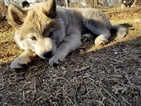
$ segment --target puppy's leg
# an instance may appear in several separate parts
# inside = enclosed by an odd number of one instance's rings
[[[105,43],[108,42],[109,37],[111,36],[110,31],[111,26],[112,26],[109,20],[105,14],[99,10],[95,9],[87,9],[82,12],[83,20],[83,24],[94,34],[93,36],[97,35],[98,36],[95,40],[95,45],[100,45]],[[96,37],[92,37],[90,38],[94,38]]]
[[[64,59],[68,54],[69,53],[72,51],[74,51],[76,49],[82,44],[81,39],[81,34],[79,33],[75,33],[70,35],[65,37],[61,44],[60,44],[56,53],[49,61],[50,66],[51,65],[55,64],[59,64],[59,62],[64,60]]]
[[[82,40],[86,40],[84,39],[89,40],[95,38],[95,42],[94,40],[95,45],[102,45],[106,44],[111,36],[110,30],[108,30],[108,29],[103,27],[99,27],[91,26],[91,30],[92,30],[94,34],[86,34],[82,35]],[[97,38],[96,36],[97,34]]]
[[[10,68],[14,70],[20,69],[23,68],[23,65],[26,65],[31,62],[31,57],[33,56],[34,52],[30,50],[25,50],[21,55],[14,59],[15,60],[11,63]]]
[[[102,45],[108,42],[108,41],[111,36],[110,29],[103,25],[104,26],[100,26],[102,25],[102,23],[100,24],[99,22],[91,21],[91,23],[87,23],[87,25],[85,22],[85,26],[93,33],[93,36],[97,35],[97,36],[95,40],[95,45]],[[94,38],[96,37],[92,37],[92,35],[91,33],[91,38]]]

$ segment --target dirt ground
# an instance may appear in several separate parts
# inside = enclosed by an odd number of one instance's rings
[[[9,67],[12,60],[16,57],[22,52],[13,40],[13,29],[8,25],[6,21],[0,22],[0,106],[141,106],[141,8],[129,8],[125,9],[116,8],[102,9],[108,15],[110,19],[113,24],[123,24],[128,27],[129,31],[126,37],[122,38],[117,37],[106,45],[105,46],[97,47],[94,46],[93,42],[88,42],[72,53],[69,54],[63,62],[59,65],[54,67],[50,66],[46,60],[43,60],[38,57],[35,57],[31,64],[27,66],[23,70],[18,72],[12,71]]]

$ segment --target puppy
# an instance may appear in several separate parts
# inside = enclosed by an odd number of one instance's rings
[[[75,9],[73,8],[65,8],[56,6],[56,4],[55,0],[47,0],[49,1],[39,3],[37,4],[24,9],[14,4],[10,4],[8,7],[8,13],[7,18],[9,22],[10,25],[14,28],[15,32],[14,37],[15,41],[20,48],[24,50],[24,52],[11,63],[10,67],[15,70],[16,69],[18,69],[23,68],[23,64],[27,64],[31,62],[31,58],[35,52],[40,58],[45,59],[49,59],[49,64],[51,65],[55,64],[59,64],[59,62],[64,60],[64,59],[68,54],[69,53],[73,51],[82,45],[81,39],[84,37],[94,38],[95,45],[99,45],[107,43],[111,35],[112,30],[114,29],[114,33],[115,31],[118,36],[125,36],[127,32],[126,28],[125,28],[121,26],[112,26],[109,20],[104,13],[99,10],[91,8],[84,8],[86,9],[80,8]]]

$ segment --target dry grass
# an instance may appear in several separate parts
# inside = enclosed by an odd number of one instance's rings
[[[140,106],[141,102],[141,31],[140,33],[141,25],[141,13],[140,9],[137,8],[133,9],[127,9],[123,10],[117,9],[104,9],[105,13],[109,16],[113,24],[122,24],[127,23],[133,25],[129,29],[128,35],[123,39],[117,38],[105,46],[96,48],[91,41],[69,55],[59,66],[55,67],[49,66],[47,61],[36,57],[32,63],[19,73],[12,71],[9,67],[9,65],[14,58],[18,56],[21,52],[13,40],[13,30],[11,29],[0,32],[0,70],[0,105],[3,106],[66,106]]]
[[[8,9],[4,6],[4,2],[0,1],[0,21],[4,20],[7,10]]]

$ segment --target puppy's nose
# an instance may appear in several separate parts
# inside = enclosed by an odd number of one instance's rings
[[[52,56],[52,51],[47,52],[43,53],[43,56],[46,58],[51,58]]]

